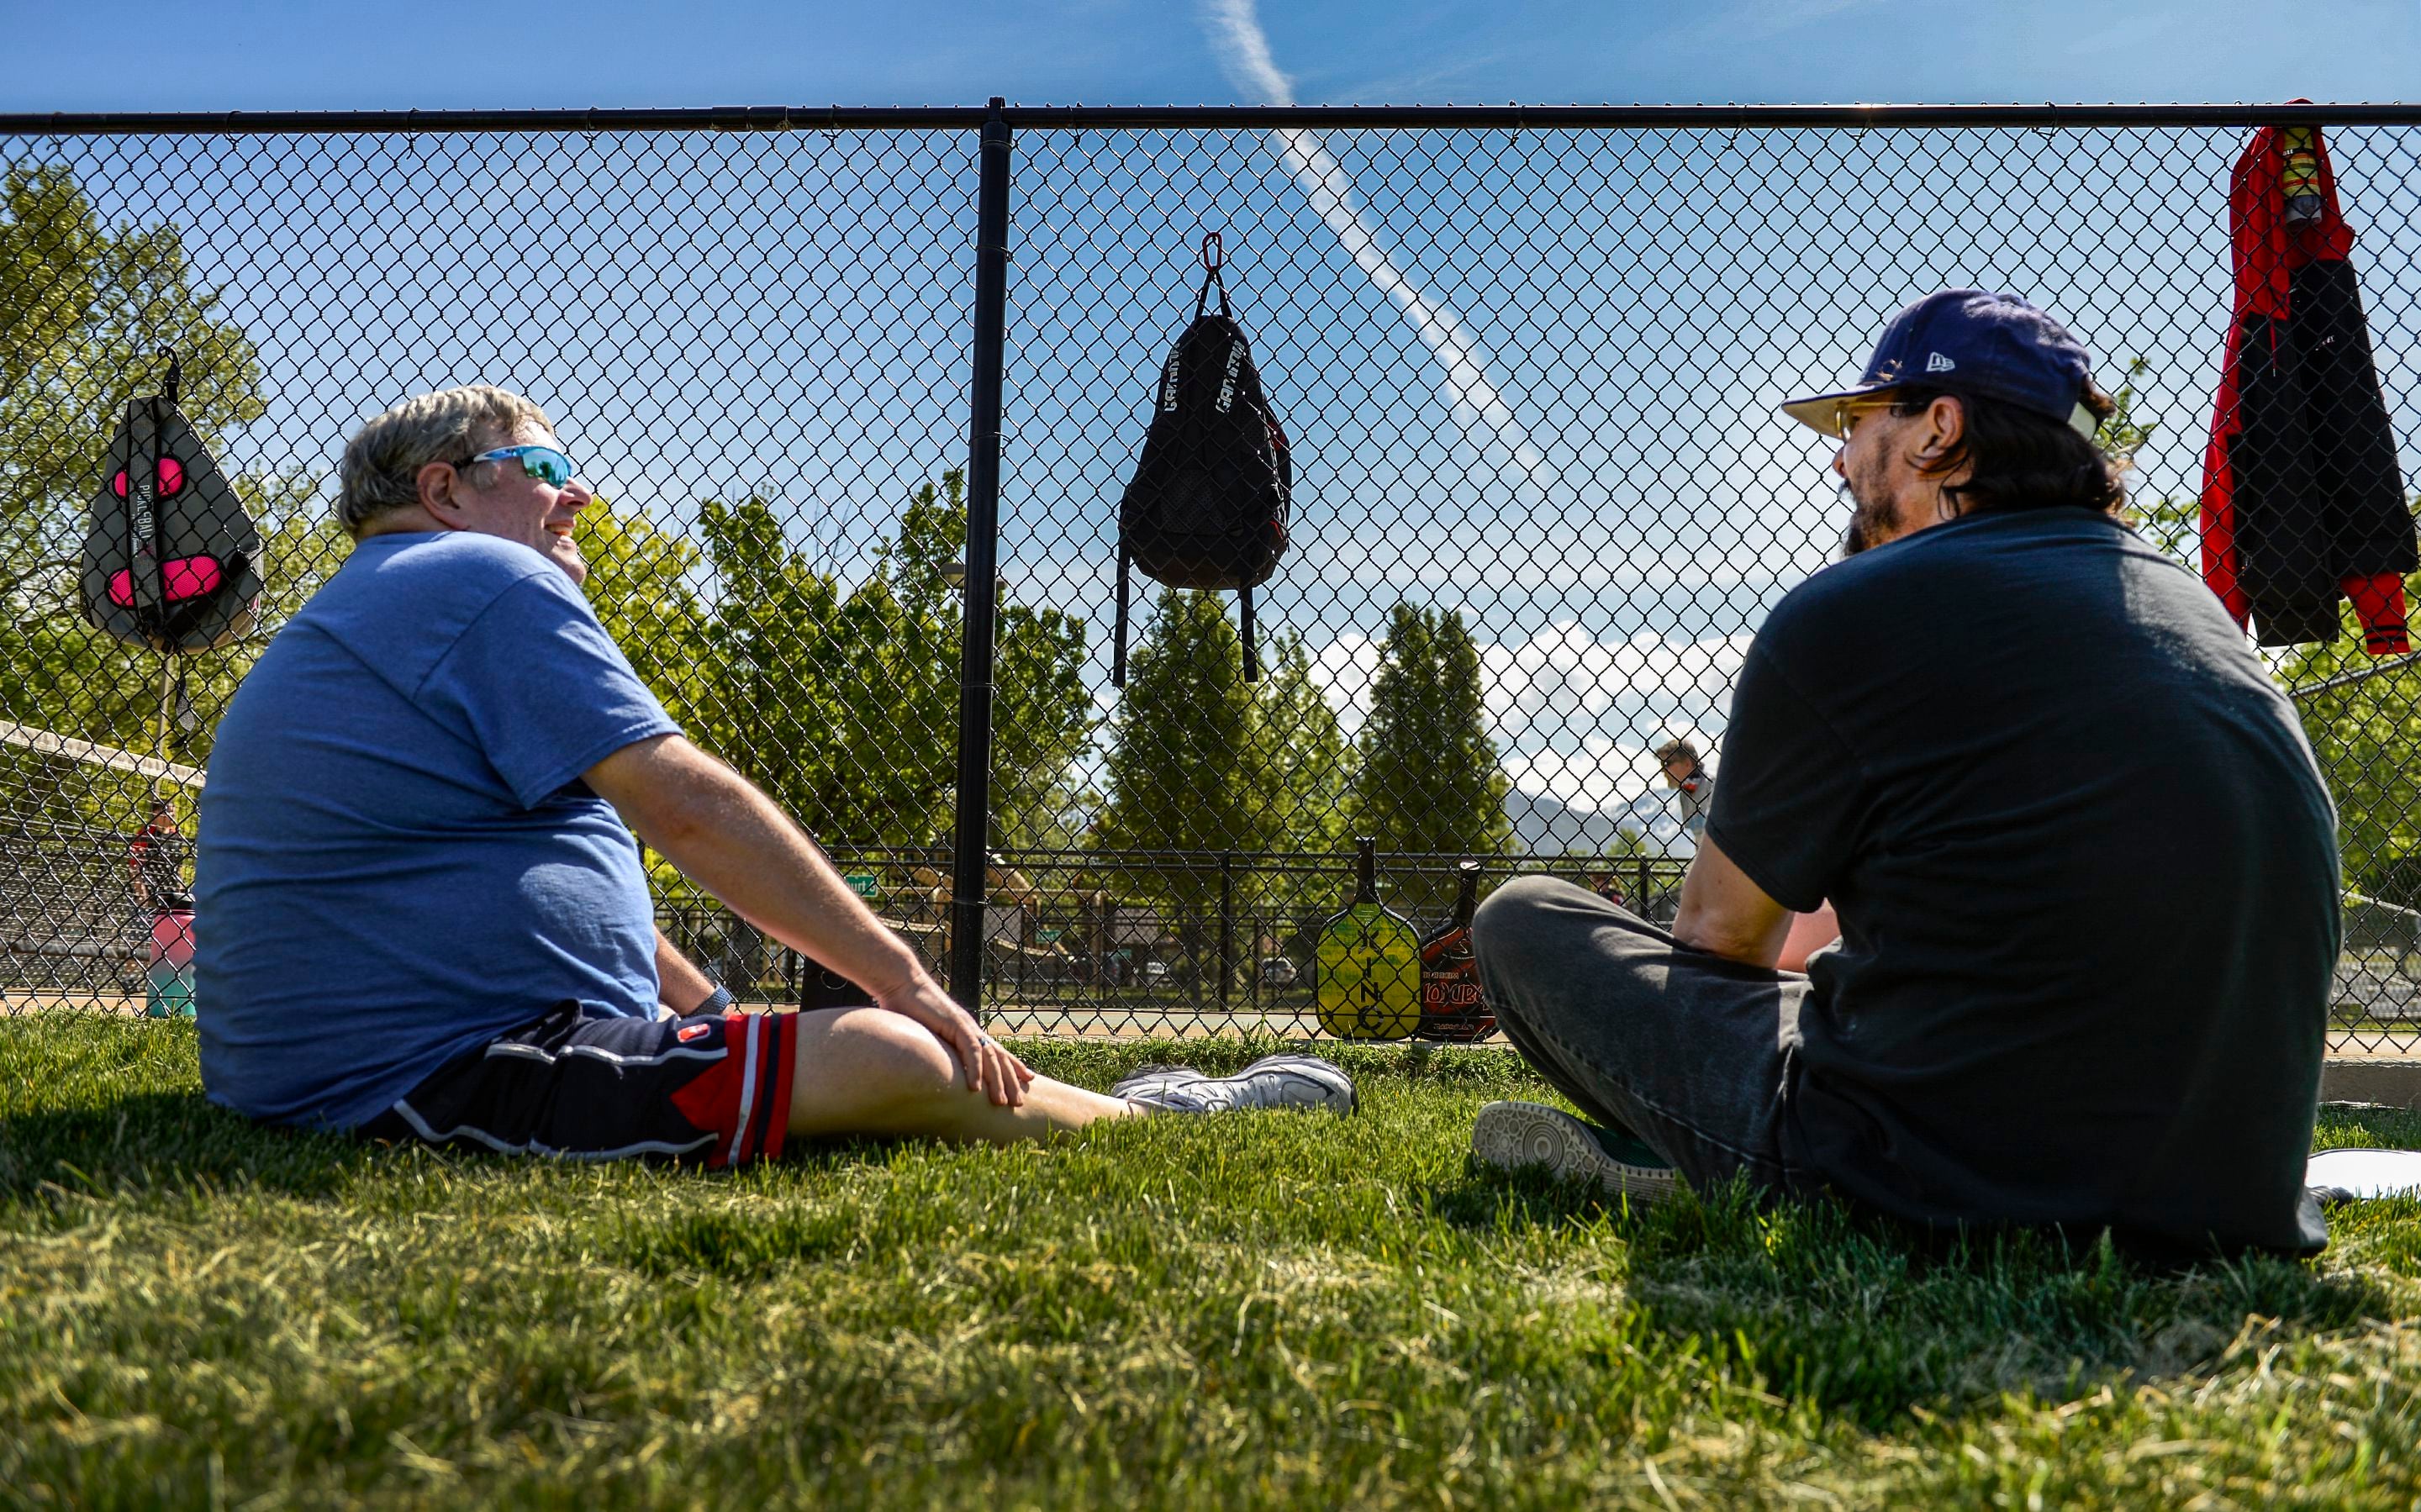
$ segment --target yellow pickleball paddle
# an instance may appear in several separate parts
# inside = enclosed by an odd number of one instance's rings
[[[1354,899],[1321,927],[1316,942],[1316,1005],[1320,1028],[1339,1038],[1392,1040],[1409,1037],[1419,1024],[1421,1008],[1421,958],[1418,932],[1409,921],[1386,909],[1377,898],[1375,881],[1375,840],[1360,838]]]

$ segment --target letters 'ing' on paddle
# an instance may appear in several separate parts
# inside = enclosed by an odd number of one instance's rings
[[[1397,1041],[1412,1036],[1422,1020],[1422,950],[1417,931],[1411,923],[1378,901],[1375,875],[1375,839],[1357,838],[1357,871],[1354,899],[1321,927],[1316,943],[1316,1006],[1320,1027],[1338,1038]]]

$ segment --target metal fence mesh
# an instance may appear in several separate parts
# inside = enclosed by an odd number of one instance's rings
[[[1718,776],[1730,684],[1762,614],[1841,544],[1829,443],[1775,417],[1777,400],[1852,375],[1891,311],[1935,287],[2009,288],[2058,312],[2125,394],[2135,514],[2147,538],[2197,566],[2202,459],[2231,304],[2226,185],[2242,131],[2195,125],[2040,125],[1921,128],[1280,130],[1060,125],[1015,135],[999,509],[998,650],[981,968],[985,1007],[1021,1033],[1307,1029],[1316,929],[1350,893],[1354,836],[1377,838],[1384,898],[1426,929],[1445,921],[1461,856],[1488,875],[1553,867],[1666,914],[1693,842],[1652,752],[1688,739]],[[583,522],[591,602],[678,720],[806,823],[882,913],[945,969],[951,907],[978,172],[975,131],[928,130],[13,134],[0,138],[0,528],[8,532],[0,795],[7,1009],[54,1004],[139,1011],[151,931],[129,854],[160,795],[185,834],[216,718],[261,646],[346,554],[329,514],[336,456],[362,421],[406,396],[469,381],[513,386],[544,405],[601,499]],[[1294,546],[1257,599],[1263,677],[1242,680],[1231,599],[1141,586],[1128,689],[1109,687],[1118,498],[1135,464],[1157,368],[1192,311],[1203,233],[1217,230],[1237,310],[1294,446]],[[178,351],[189,412],[264,528],[271,585],[255,631],[171,667],[86,625],[71,566],[115,416],[159,382],[161,348]],[[2420,899],[2411,675],[2369,661],[2358,636],[2269,656],[2298,703],[2340,808],[2351,914],[2335,1013],[2343,1044],[2408,1041]],[[2326,133],[2407,480],[2421,475],[2421,129],[2351,124]],[[747,1000],[813,1000],[817,972],[658,865],[667,932]]]

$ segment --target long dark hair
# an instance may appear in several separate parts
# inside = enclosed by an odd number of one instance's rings
[[[1894,413],[1904,416],[1921,414],[1935,398],[1945,396],[1959,399],[1965,418],[1961,440],[1931,472],[1945,475],[1968,467],[1968,478],[1943,491],[1962,514],[2068,507],[2115,513],[2124,503],[2125,459],[2114,457],[2069,426],[2000,399],[1946,387],[1913,386],[1895,391]],[[2083,404],[2099,422],[2116,410],[2112,398],[2088,383]]]

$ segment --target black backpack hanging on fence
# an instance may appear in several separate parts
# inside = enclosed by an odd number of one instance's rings
[[[119,639],[169,654],[210,650],[248,630],[262,591],[260,537],[242,503],[178,407],[180,368],[172,353],[169,371],[160,395],[132,400],[109,449],[82,554],[81,597],[91,623]]]
[[[1288,441],[1264,395],[1247,337],[1231,317],[1224,283],[1221,238],[1210,232],[1201,254],[1206,275],[1193,319],[1164,366],[1141,460],[1121,501],[1114,686],[1125,686],[1131,568],[1171,587],[1239,590],[1244,677],[1257,678],[1252,589],[1269,579],[1288,542],[1291,475]],[[1212,289],[1218,292],[1217,313],[1207,310]]]

